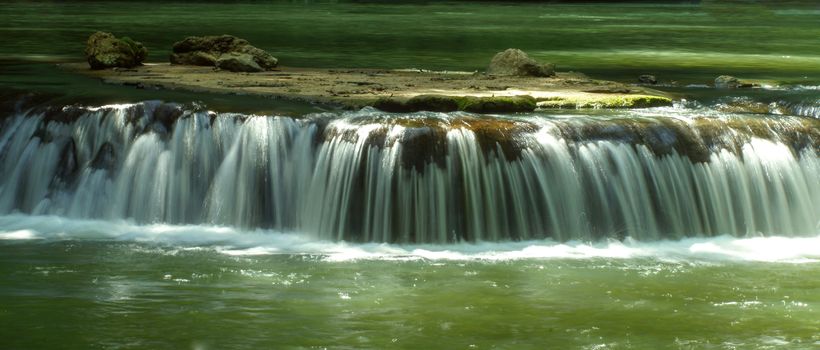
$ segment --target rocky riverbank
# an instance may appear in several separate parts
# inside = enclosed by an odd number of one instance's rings
[[[147,87],[238,94],[249,94],[335,105],[353,109],[369,106],[392,112],[434,111],[439,112],[465,111],[479,113],[505,113],[528,112],[541,108],[635,108],[671,105],[671,99],[660,91],[589,78],[580,73],[556,73],[554,64],[536,61],[520,50],[511,48],[498,53],[491,59],[486,73],[472,72],[438,72],[415,69],[393,70],[363,69],[311,69],[278,67],[278,59],[267,52],[253,46],[246,40],[231,35],[188,37],[174,44],[169,64],[142,64],[147,52],[143,45],[125,37],[117,39],[112,33],[98,32],[91,35],[86,45],[86,58],[91,70],[82,65],[68,64],[64,68],[99,78],[108,83],[131,85],[141,88]]]
[[[97,78],[112,84],[132,85],[139,88],[175,89],[232,94],[247,94],[333,105],[345,108],[360,108],[366,106],[375,106],[387,110],[404,112],[419,110],[450,111],[464,109],[476,112],[498,113],[530,111],[540,108],[623,108],[671,105],[672,101],[664,92],[648,88],[592,79],[580,73],[557,73],[551,77],[497,76],[473,72],[438,72],[414,69],[394,70],[368,69],[322,69],[279,67],[274,70],[251,73],[239,73],[216,69],[212,67],[158,63],[126,68],[89,70],[87,64],[62,64],[63,69]],[[470,103],[463,103],[467,97]]]

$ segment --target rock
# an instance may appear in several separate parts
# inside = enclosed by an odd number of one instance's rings
[[[77,152],[75,143],[73,139],[69,138],[67,142],[65,142],[62,150],[59,159],[56,169],[54,180],[59,180],[64,183],[73,178],[79,168],[79,164],[77,156]]]
[[[731,97],[733,98],[728,98],[715,105],[715,109],[727,113],[740,113],[763,114],[784,114],[785,111],[780,108],[776,103],[767,104],[762,102],[756,101],[748,97]]]
[[[243,53],[238,53],[234,52],[232,53],[224,54],[217,59],[216,64],[217,68],[234,72],[260,72],[265,70],[260,65],[255,62],[253,56]]]
[[[116,166],[117,160],[117,156],[116,151],[113,145],[108,142],[103,143],[91,162],[90,167],[97,169],[113,170]]]
[[[511,48],[496,54],[489,65],[487,73],[493,75],[523,76],[546,77],[553,76],[555,73],[554,65],[548,63],[542,64],[529,57],[527,54],[520,50]]]
[[[726,75],[722,75],[715,79],[715,88],[725,88],[729,89],[736,88],[757,88],[761,87],[760,83],[749,81],[741,80],[735,77]]]
[[[439,95],[417,95],[405,101],[389,98],[381,98],[373,103],[373,107],[388,112],[398,112],[402,113],[422,111],[441,112],[451,112],[459,109],[458,97]]]
[[[253,46],[246,40],[229,35],[218,36],[188,37],[174,44],[170,60],[171,64],[210,66],[219,66],[219,61],[224,58],[222,69],[233,71],[254,72],[275,68],[278,63],[277,59],[265,51]]]
[[[644,75],[640,75],[638,78],[638,82],[644,84],[653,84],[651,85],[657,84],[657,80],[655,76],[646,74]]]
[[[442,112],[465,111],[475,113],[506,113],[529,112],[533,111],[536,107],[536,102],[534,98],[530,96],[500,96],[486,97],[464,96],[429,95],[419,95],[411,98],[405,102],[389,98],[382,98],[373,103],[373,107],[389,112],[412,112],[423,111]]]
[[[166,130],[171,130],[174,123],[185,113],[181,105],[174,103],[162,103],[156,107],[153,111],[153,116],[156,121],[160,123],[164,126]]]
[[[382,97],[373,102],[372,107],[373,107],[386,112],[393,112],[398,113],[409,112],[406,106],[406,104],[401,101],[392,98]]]
[[[202,51],[193,51],[195,52],[179,53],[180,54],[174,53],[172,54],[170,59],[171,63],[175,64],[186,65],[209,66],[216,66],[217,57],[208,52]]]
[[[147,55],[147,49],[140,42],[136,42],[127,37],[117,38],[112,33],[102,32],[96,32],[89,37],[86,44],[85,53],[87,61],[92,69],[102,69],[116,67],[130,68],[141,64],[145,59]]]
[[[247,45],[240,48],[239,52],[250,55],[257,64],[261,67],[265,69],[271,69],[277,67],[278,63],[277,59],[265,51],[250,45]]]
[[[478,98],[474,97],[466,97],[461,100],[460,109],[468,112],[477,113],[507,113],[530,112],[536,109],[536,101],[533,97],[526,95],[514,96],[482,97]]]
[[[458,99],[457,97],[438,95],[420,95],[410,98],[406,103],[407,110],[414,111],[450,112],[455,111],[459,109]]]
[[[600,94],[578,97],[560,97],[538,101],[536,106],[540,109],[563,108],[591,108],[596,109],[607,108],[644,108],[670,106],[673,104],[672,100],[666,97],[659,96],[634,94],[628,95],[615,95],[613,96]]]
[[[735,77],[726,75],[721,75],[715,79],[714,83],[716,88],[735,88],[739,87],[740,83],[739,79]]]

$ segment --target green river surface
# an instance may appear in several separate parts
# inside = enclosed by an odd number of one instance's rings
[[[820,237],[722,237],[653,242],[619,241],[561,243],[544,241],[409,246],[316,241],[298,233],[237,230],[225,227],[150,225],[12,214],[0,217],[0,349],[287,349],[820,349]],[[65,1],[0,2],[0,88],[58,93],[65,102],[102,103],[157,99],[180,102],[200,101],[213,108],[234,111],[269,111],[297,115],[323,107],[242,96],[217,96],[106,85],[61,71],[54,63],[81,61],[84,41],[92,31],[102,30],[132,37],[150,48],[149,61],[165,61],[172,43],[188,35],[233,33],[276,55],[283,65],[310,67],[360,67],[482,70],[494,53],[509,47],[521,48],[537,59],[555,62],[560,70],[582,71],[596,78],[633,82],[638,74],[654,74],[673,91],[704,102],[731,94],[746,94],[760,101],[817,99],[820,74],[820,3],[814,1],[708,1],[691,3],[387,2],[326,3],[121,1],[117,2]],[[721,73],[808,89],[721,93],[707,87]]]

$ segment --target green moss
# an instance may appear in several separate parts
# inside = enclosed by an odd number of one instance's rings
[[[381,98],[375,101],[372,106],[379,109],[390,112],[414,112],[419,111],[450,112],[459,110],[477,113],[506,113],[529,112],[534,110],[536,106],[535,99],[530,96],[502,96],[494,97],[455,96],[435,95],[421,95],[410,98],[405,103],[398,99],[390,98]]]
[[[594,95],[589,97],[567,98],[551,98],[542,100],[537,103],[539,108],[634,108],[644,108],[666,106],[672,106],[672,100],[666,97],[647,95]]]
[[[458,97],[439,95],[420,95],[410,98],[405,104],[410,111],[421,111],[444,112],[451,112],[459,109]]]
[[[372,103],[372,107],[376,108],[383,111],[401,113],[410,112],[405,102],[400,101],[397,99],[386,97],[381,97]]]
[[[536,102],[534,98],[530,96],[497,96],[492,97],[463,97],[459,99],[459,110],[477,113],[506,113],[529,112],[533,111],[536,107]]]
[[[125,36],[120,38],[121,41],[127,45],[130,50],[132,55],[137,58],[138,62],[144,60],[147,54],[146,48],[140,43],[135,41],[129,37]]]

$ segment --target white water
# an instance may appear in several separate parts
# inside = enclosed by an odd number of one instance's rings
[[[436,243],[462,241],[495,241],[549,239],[560,241],[583,241],[626,236],[639,241],[706,236],[816,236],[820,230],[820,162],[815,146],[797,150],[788,145],[788,140],[741,137],[739,130],[728,129],[718,142],[696,139],[712,150],[706,162],[697,162],[673,149],[660,156],[652,149],[698,135],[694,128],[686,136],[672,129],[653,129],[655,146],[631,141],[638,134],[614,123],[597,130],[608,136],[568,140],[566,130],[583,130],[593,121],[532,118],[520,120],[499,141],[486,135],[511,123],[479,128],[484,119],[455,114],[394,118],[370,110],[339,117],[317,116],[305,119],[189,113],[168,130],[154,115],[155,102],[135,106],[113,106],[91,110],[72,123],[44,122],[43,115],[17,116],[7,121],[0,137],[0,212],[101,219],[116,222],[126,219],[139,223],[200,224],[293,232],[324,240]],[[800,126],[801,121],[784,119],[784,127]],[[9,237],[25,237],[25,231],[8,231]],[[210,229],[196,228],[205,237]],[[656,128],[663,126],[656,120],[649,125]]]
[[[14,215],[0,216],[0,242],[51,242],[59,240],[83,240],[158,244],[167,248],[163,254],[177,254],[182,250],[205,249],[232,256],[249,256],[283,254],[309,255],[330,262],[368,260],[466,260],[494,261],[560,259],[654,259],[669,262],[698,262],[748,261],[791,263],[820,263],[820,235],[809,237],[763,237],[741,238],[726,236],[645,242],[629,239],[622,241],[611,240],[596,242],[584,242],[578,241],[558,242],[549,239],[512,242],[492,242],[433,244],[418,244],[352,243],[317,240],[309,235],[265,230],[245,231],[229,227],[193,225],[178,226],[164,224],[140,225],[125,221],[72,219],[54,216]]]

